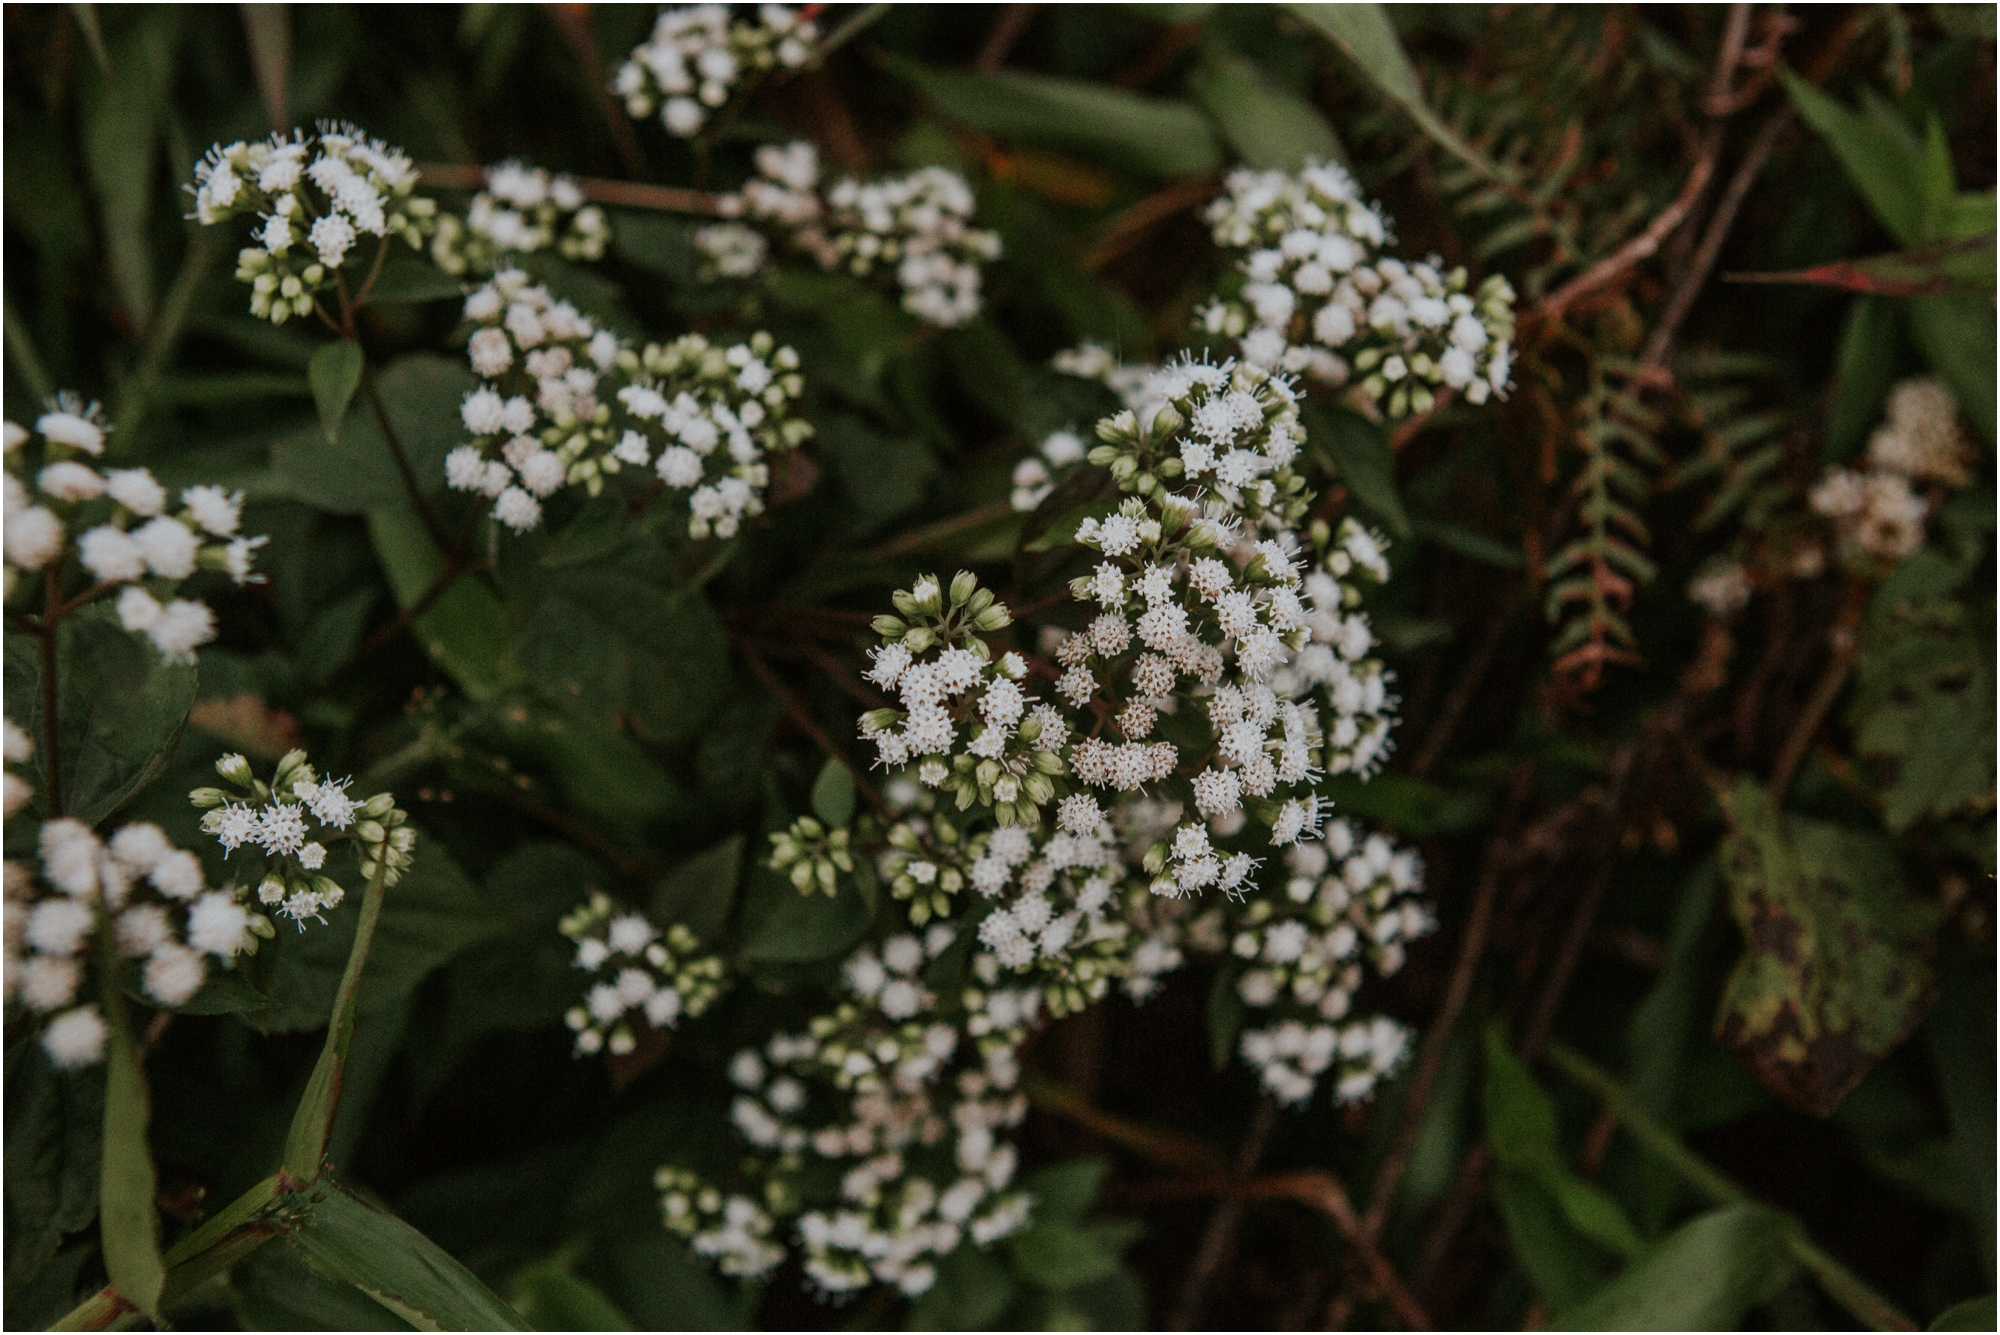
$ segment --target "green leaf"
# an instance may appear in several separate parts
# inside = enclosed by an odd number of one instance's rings
[[[1124,1245],[1129,1245],[1128,1230],[1118,1224],[1079,1224],[1069,1220],[1039,1218],[1009,1243],[1014,1267],[1023,1277],[1042,1288],[1061,1290],[1102,1279],[1118,1271]]]
[[[1034,1214],[1037,1219],[1078,1219],[1096,1203],[1112,1165],[1107,1158],[1085,1157],[1065,1161],[1039,1169],[1024,1180],[1021,1185],[1035,1199]]]
[[[1332,460],[1338,477],[1361,504],[1388,524],[1397,536],[1409,536],[1414,529],[1402,504],[1395,481],[1395,455],[1388,435],[1381,427],[1344,408],[1327,412],[1309,404],[1302,415],[1310,437]]]
[[[165,1267],[160,1253],[158,1212],[154,1204],[157,1180],[148,1144],[149,1092],[132,1040],[122,998],[106,998],[104,1009],[108,1038],[101,1174],[100,1215],[105,1265],[112,1285],[128,1301],[157,1322],[159,1317],[158,1299],[165,1280]]]
[[[417,303],[461,297],[466,289],[463,283],[422,260],[405,257],[393,257],[385,262],[364,304],[371,305]]]
[[[1931,1331],[1993,1331],[1996,1326],[1996,1300],[1993,1294],[1960,1302],[1939,1315],[1927,1328]]]
[[[336,446],[340,441],[341,427],[354,394],[359,386],[364,367],[364,357],[358,341],[342,339],[321,346],[313,355],[308,368],[308,378],[326,442]]]
[[[1310,103],[1277,86],[1262,66],[1245,56],[1219,48],[1211,50],[1192,83],[1197,98],[1216,123],[1228,144],[1248,166],[1259,169],[1296,170],[1309,161],[1344,161],[1339,140],[1323,116]]]
[[[1852,458],[1879,417],[1895,370],[1900,343],[1901,305],[1882,296],[1860,295],[1850,305],[1836,359],[1832,392],[1829,396],[1823,458],[1829,463]]]
[[[607,1270],[605,1277],[611,1295],[641,1328],[653,1330],[744,1330],[751,1324],[745,1300],[754,1303],[758,1290],[723,1281],[706,1263],[692,1256],[678,1238],[647,1221],[648,1226],[618,1232],[605,1243]]]
[[[1553,1103],[1523,1063],[1508,1049],[1497,1027],[1487,1034],[1487,1074],[1485,1097],[1487,1135],[1496,1159],[1504,1166],[1531,1173],[1556,1155],[1557,1122]]]
[[[126,30],[103,77],[87,76],[82,138],[84,163],[99,201],[107,256],[121,302],[135,325],[144,330],[153,320],[155,294],[150,212],[155,196],[155,168],[162,115],[176,59],[180,14],[167,8],[149,13]]]
[[[1906,248],[1932,240],[1925,227],[1925,194],[1920,161],[1906,134],[1899,137],[1895,127],[1877,118],[1850,110],[1786,68],[1780,71],[1793,103],[1802,118],[1829,143],[1846,174],[1882,224]]]
[[[741,877],[745,838],[738,833],[687,860],[661,880],[651,899],[650,916],[660,924],[684,923],[703,942],[717,942],[725,930]]]
[[[96,826],[154,779],[168,762],[197,693],[197,673],[193,663],[165,663],[147,641],[124,630],[109,607],[100,602],[66,616],[57,627],[58,771],[63,813]],[[35,636],[9,629],[6,633],[5,687],[11,715],[36,744],[29,766],[39,810],[51,816],[46,722],[43,713],[41,643]]]
[[[353,515],[410,504],[408,494],[373,408],[345,415],[331,441],[322,426],[304,425],[275,437],[271,447],[271,469],[289,496],[324,512]],[[374,387],[410,465],[417,486],[426,496],[444,491],[444,457],[465,439],[459,407],[476,382],[464,360],[417,352],[372,371]],[[313,372],[328,345],[315,350],[307,368],[319,400],[318,378]]]
[[[1786,1250],[1786,1232],[1792,1226],[1774,1211],[1755,1205],[1732,1205],[1710,1211],[1685,1224],[1584,1303],[1562,1314],[1551,1328],[1567,1330],[1726,1330],[1738,1328],[1745,1314],[1787,1284],[1793,1268]]]
[[[1006,1266],[990,1254],[974,1247],[960,1246],[937,1264],[937,1282],[912,1306],[904,1328],[912,1331],[994,1329],[1015,1298],[1017,1287]]]
[[[1245,1022],[1244,1006],[1236,987],[1238,972],[1234,969],[1225,967],[1218,970],[1206,1007],[1206,1019],[1211,1061],[1217,1072],[1226,1069],[1236,1052],[1238,1038]]]
[[[837,759],[829,758],[822,767],[811,792],[811,806],[815,815],[828,826],[834,828],[844,828],[853,817],[856,795],[853,775],[846,765]]]
[[[559,1255],[518,1271],[509,1290],[512,1305],[526,1323],[525,1328],[546,1331],[622,1331],[635,1329],[632,1321],[599,1287],[572,1273],[568,1263]]]
[[[1530,1174],[1503,1167],[1494,1173],[1491,1187],[1494,1205],[1512,1248],[1513,1258],[1526,1273],[1537,1294],[1556,1311],[1564,1310],[1589,1295],[1601,1282],[1601,1259],[1568,1225],[1558,1204],[1545,1187]]]
[[[1381,4],[1344,3],[1340,4],[1294,4],[1286,7],[1333,41],[1377,88],[1399,104],[1430,138],[1491,180],[1504,180],[1507,176],[1496,164],[1466,142],[1429,107],[1416,72],[1403,49],[1385,8]]]
[[[1161,177],[1199,176],[1219,168],[1222,153],[1203,113],[1185,102],[1147,98],[1099,84],[1010,70],[981,75],[941,70],[891,56],[888,68],[917,86],[942,114],[968,127],[1007,139],[1073,150],[1112,163]]]
[[[1963,1210],[1974,1226],[1982,1273],[1992,1283],[1995,1216],[1995,1051],[1990,1039],[1995,1017],[1995,982],[1990,963],[1960,950],[1945,956],[1939,1005],[1925,1029],[1939,1088],[1949,1115],[1953,1174],[1963,1201]]]
[[[328,1277],[351,1284],[414,1326],[429,1330],[528,1330],[516,1311],[493,1294],[468,1270],[424,1236],[389,1213],[352,1195],[344,1188],[328,1182],[326,1193],[306,1214],[292,1241],[314,1267]]]
[[[267,1246],[229,1275],[227,1295],[240,1324],[245,1330],[342,1331],[402,1331],[416,1328],[349,1284],[328,1278],[313,1268],[294,1246]]]
[[[99,1068],[62,1073],[51,1066],[38,1042],[19,1042],[6,1055],[6,1118],[4,1191],[6,1207],[6,1288],[10,1309],[16,1295],[52,1263],[66,1234],[82,1232],[96,1219],[100,1186],[105,1075]]]
[[[1933,295],[1910,298],[1909,309],[1912,336],[1934,370],[1947,382],[1964,413],[1990,447],[1996,440],[1995,356],[1996,347],[1992,297],[1964,295]]]
[[[1904,896],[1893,850],[1876,835],[1786,816],[1775,810],[1760,785],[1745,777],[1723,799],[1733,829],[1721,852],[1733,912],[1747,946],[1725,988],[1717,1021],[1717,1038],[1737,1050],[1767,1088],[1798,1109],[1826,1117],[1863,1075],[1914,1030],[1934,996],[1931,969],[1914,947],[1927,933],[1931,913]]]
[[[456,680],[472,700],[486,700],[516,684],[522,677],[511,648],[505,611],[495,593],[475,576],[461,575],[410,625],[432,659]],[[445,569],[445,559],[413,510],[397,507],[371,511],[368,515],[369,535],[400,607],[408,610],[424,597]]]

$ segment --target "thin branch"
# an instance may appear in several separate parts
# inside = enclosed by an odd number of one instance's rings
[[[978,507],[956,516],[917,528],[878,545],[864,553],[869,560],[880,560],[909,552],[923,550],[937,541],[999,521],[1012,515],[1014,511],[1010,502],[1002,500]]]
[[[1131,248],[1149,228],[1188,208],[1205,202],[1216,194],[1219,188],[1216,178],[1209,176],[1177,182],[1140,200],[1109,220],[1083,258],[1082,265],[1088,272],[1101,269]]]
[[[973,68],[980,73],[989,74],[999,70],[1028,27],[1040,6],[1035,4],[1015,3],[1006,6],[973,63]]]
[[[1228,1196],[1216,1207],[1205,1229],[1168,1329],[1178,1331],[1192,1330],[1198,1320],[1208,1286],[1219,1269],[1239,1227],[1244,1211],[1244,1200],[1239,1196]],[[1238,1176],[1247,1178],[1255,1171],[1276,1121],[1279,1108],[1275,1099],[1267,1094],[1261,1101],[1235,1163]]]
[[[631,121],[623,107],[614,97],[591,26],[588,6],[571,4],[548,4],[543,6],[560,36],[570,48],[586,81],[592,88],[624,170],[631,176],[643,175],[646,168],[645,159]]]
[[[1480,643],[1466,663],[1462,674],[1445,701],[1410,766],[1410,772],[1419,777],[1426,776],[1438,760],[1478,687],[1490,669],[1513,618],[1518,601],[1518,589],[1497,608]]]
[[[486,562],[464,562],[455,554],[431,586],[414,602],[372,635],[329,672],[313,684],[313,690],[323,690],[335,683],[374,652],[392,641],[427,611],[461,576],[488,569]]]
[[[820,43],[802,68],[808,71],[818,69],[834,53],[861,32],[885,15],[892,8],[887,2],[863,5]]]
[[[1713,174],[1721,136],[1713,130],[1705,138],[1697,159],[1677,198],[1638,235],[1545,298],[1533,314],[1550,324],[1560,320],[1568,307],[1586,295],[1613,282],[1656,252],[1662,242],[1682,223]]]
[[[879,792],[863,772],[857,769],[771,669],[751,641],[737,636],[736,643],[753,672],[778,701],[785,714],[832,759],[848,769],[857,789],[873,807],[882,808],[882,801]]]
[[[1833,652],[1805,708],[1787,738],[1773,766],[1769,792],[1774,805],[1781,803],[1813,737],[1817,733],[1844,686],[1858,654],[1858,638],[1849,618],[1844,617],[1832,631]]]
[[[1642,354],[1641,363],[1649,367],[1663,364],[1674,336],[1714,266],[1740,208],[1782,134],[1791,124],[1793,113],[1789,103],[1769,118],[1747,151],[1708,224],[1694,258],[1676,286]]]
[[[585,198],[600,204],[711,216],[722,216],[726,211],[724,196],[708,192],[599,178],[581,178],[575,182]],[[422,183],[433,188],[478,191],[486,187],[486,168],[477,165],[427,163],[418,165]]]
[[[406,452],[391,421],[372,372],[364,359],[361,374],[361,386],[367,397],[387,446],[421,523],[440,552],[449,551],[451,545],[424,496]]]

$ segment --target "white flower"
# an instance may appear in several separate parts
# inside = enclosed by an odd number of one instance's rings
[[[338,268],[357,236],[353,223],[340,213],[330,213],[316,220],[308,232],[308,240],[317,253],[321,262],[329,268]]]
[[[123,628],[130,632],[141,633],[149,631],[159,620],[162,610],[158,601],[141,586],[128,586],[121,593],[116,605],[116,610]]]
[[[82,534],[77,544],[80,562],[103,583],[115,583],[137,579],[144,575],[147,563],[145,551],[133,537],[111,525],[101,525]],[[186,532],[177,522],[169,520],[170,524]]]
[[[146,632],[157,650],[170,661],[191,661],[195,649],[213,639],[215,635],[215,623],[212,611],[203,603],[175,598],[163,607],[160,615],[148,628]]]
[[[493,516],[517,532],[525,532],[537,526],[541,519],[541,507],[534,497],[518,486],[508,486],[499,495],[493,509]]]
[[[104,430],[87,413],[60,410],[47,413],[37,419],[36,428],[49,442],[68,446],[94,456],[101,453],[104,447]]]
[[[239,525],[242,500],[242,492],[231,494],[216,486],[193,486],[182,491],[182,500],[197,525],[213,536],[227,538],[235,534]]]
[[[182,1005],[197,992],[205,979],[206,967],[200,953],[188,947],[169,942],[155,950],[143,971],[146,991],[165,1006]]]
[[[166,504],[167,494],[148,469],[142,468],[112,469],[106,476],[108,493],[113,500],[138,516],[147,517],[158,515]]]
[[[4,520],[4,549],[6,561],[15,567],[26,570],[38,570],[57,556],[61,549],[65,535],[62,523],[52,512],[42,507],[32,507],[9,513]]]
[[[190,907],[187,923],[187,940],[192,947],[226,960],[238,954],[248,942],[250,932],[248,911],[227,891],[216,891],[202,896]]]
[[[95,1004],[88,1004],[66,1012],[52,1020],[44,1029],[41,1040],[45,1052],[54,1066],[59,1069],[70,1069],[95,1064],[102,1059],[107,1030]]]
[[[94,499],[106,490],[106,479],[89,467],[72,461],[60,461],[44,467],[37,479],[37,487],[45,494],[63,502],[76,502]]]
[[[152,573],[163,578],[182,579],[193,573],[200,546],[200,538],[179,520],[163,516],[150,520],[131,534]]]

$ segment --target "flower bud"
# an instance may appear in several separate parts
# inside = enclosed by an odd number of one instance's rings
[[[357,809],[357,815],[367,818],[380,819],[394,810],[394,798],[392,793],[384,792],[371,797]]]
[[[953,608],[964,605],[979,588],[977,577],[970,571],[959,571],[950,584],[950,601]]]
[[[190,791],[189,798],[192,805],[201,809],[211,809],[223,806],[229,799],[229,795],[222,790],[212,787],[201,787]]]
[[[936,642],[936,636],[929,627],[913,627],[904,637],[902,642],[913,654],[924,652]]]
[[[872,624],[872,629],[886,640],[893,642],[903,637],[907,628],[901,618],[883,614],[876,617]],[[906,597],[899,592],[896,597]]]
[[[978,615],[973,622],[978,631],[990,633],[1004,628],[1011,624],[1011,616],[1005,605],[996,603]]]
[[[222,777],[240,786],[249,786],[253,781],[252,770],[247,758],[240,754],[230,753],[219,758],[216,762],[215,768]]]

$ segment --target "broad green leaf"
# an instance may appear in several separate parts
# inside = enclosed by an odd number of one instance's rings
[[[1553,1102],[1521,1061],[1509,1050],[1497,1028],[1487,1034],[1487,1076],[1485,1094],[1487,1137],[1496,1158],[1503,1166],[1531,1173],[1557,1155],[1557,1122]]]
[[[336,1184],[328,1183],[325,1195],[306,1214],[292,1241],[314,1267],[329,1278],[347,1282],[419,1329],[475,1331],[528,1329],[519,1314],[487,1289],[471,1272],[411,1227],[379,1207],[364,1202]]]
[[[1910,328],[1915,341],[1937,374],[1947,382],[1963,411],[1990,448],[1996,438],[1995,360],[1996,348],[1992,297],[1961,295],[1915,296],[1909,300]]]
[[[314,353],[308,369],[308,378],[325,439],[329,445],[338,445],[342,424],[353,396],[359,386],[364,367],[364,357],[358,341],[342,339],[324,344]]]
[[[1720,894],[1720,875],[1713,860],[1706,860],[1687,879],[1675,907],[1663,965],[1654,984],[1631,1017],[1627,1041],[1629,1088],[1636,1104],[1654,1117],[1670,1121],[1690,1043],[1698,1040],[1705,1018],[1704,938],[1713,919]],[[1637,1210],[1642,1228],[1650,1235],[1657,1232],[1681,1190],[1678,1180],[1669,1169],[1648,1157],[1639,1166],[1642,1184]]]
[[[1793,1226],[1775,1212],[1756,1205],[1733,1205],[1710,1211],[1682,1226],[1588,1300],[1560,1315],[1551,1328],[1569,1330],[1726,1330],[1738,1328],[1745,1314],[1788,1283],[1793,1268],[1786,1250],[1786,1231]]]
[[[1927,1328],[1931,1331],[1993,1331],[1996,1326],[1996,1300],[1994,1294],[1970,1299],[1955,1305],[1939,1315]]]
[[[1512,1248],[1513,1258],[1527,1275],[1537,1294],[1558,1312],[1578,1302],[1600,1285],[1602,1272],[1602,1258],[1568,1224],[1557,1202],[1542,1183],[1529,1174],[1502,1166],[1493,1174],[1491,1189],[1495,1208]]]
[[[1079,1219],[1096,1203],[1111,1168],[1110,1160],[1096,1157],[1084,1157],[1065,1161],[1037,1170],[1020,1184],[1035,1200],[1035,1218]]]
[[[1732,828],[1721,853],[1732,909],[1747,946],[1724,990],[1716,1026],[1718,1039],[1737,1050],[1767,1088],[1795,1107],[1825,1117],[1871,1066],[1902,1042],[1920,1021],[1934,994],[1930,967],[1913,948],[1930,925],[1922,904],[1905,900],[1893,851],[1878,837],[1843,827],[1802,820],[1776,811],[1761,786],[1746,777],[1724,797]]]
[[[1846,319],[1835,364],[1833,387],[1828,402],[1824,457],[1828,462],[1842,461],[1854,455],[1879,417],[1896,366],[1902,320],[1901,304],[1882,296],[1860,295],[1853,300]]]
[[[151,210],[155,195],[157,150],[167,92],[176,60],[181,14],[171,7],[149,12],[116,42],[109,71],[92,71],[84,78],[83,159],[99,201],[105,247],[121,302],[134,323],[143,329],[152,323],[155,302]]]
[[[271,458],[273,472],[292,497],[319,510],[340,514],[358,514],[410,504],[408,493],[371,403],[364,403],[341,419],[336,437],[330,438],[320,425],[303,425],[273,439]],[[416,486],[427,496],[444,492],[444,457],[465,439],[459,408],[476,381],[462,359],[420,352],[397,359],[371,373],[385,413],[409,461]],[[308,369],[317,401],[325,402],[314,369],[327,346],[316,349]]]
[[[106,1075],[100,1067],[65,1073],[53,1069],[38,1042],[18,1042],[6,1055],[5,1217],[6,1285],[10,1308],[15,1294],[31,1283],[56,1256],[64,1235],[84,1231],[97,1216]]]
[[[506,616],[498,597],[475,575],[461,575],[412,622],[412,629],[430,656],[475,700],[486,700],[517,683],[521,675],[510,646]],[[445,559],[412,509],[397,507],[370,511],[368,518],[369,534],[399,605],[408,610],[424,597],[445,570]]]
[[[99,602],[66,616],[57,629],[58,751],[55,761],[64,813],[95,826],[157,776],[170,758],[197,692],[197,671],[192,663],[166,663],[144,638],[125,632],[108,606]],[[10,716],[33,740],[36,750],[28,765],[39,810],[51,816],[47,732],[43,710],[41,641],[32,635],[10,629],[6,633],[6,694]]]
[[[651,917],[660,924],[682,923],[704,942],[715,943],[725,930],[741,877],[745,838],[738,833],[687,860],[661,880],[650,902]]]
[[[938,1263],[936,1285],[913,1304],[904,1329],[915,1331],[952,1329],[961,1330],[994,1329],[1016,1296],[1017,1285],[1004,1264],[986,1251],[961,1245]]]
[[[936,69],[907,60],[891,59],[888,67],[917,86],[942,114],[971,128],[1011,140],[1062,148],[1161,177],[1198,176],[1217,169],[1223,160],[1220,148],[1202,112],[1185,102],[1148,98],[1099,84],[1010,70],[981,75]]]
[[[245,1330],[342,1331],[403,1331],[417,1328],[351,1285],[322,1275],[292,1246],[268,1246],[231,1272],[227,1296],[240,1323]]]
[[[1032,1283],[1051,1290],[1067,1289],[1104,1278],[1118,1271],[1122,1250],[1133,1240],[1124,1221],[1088,1224],[1055,1218],[1036,1218],[1029,1227],[1010,1241],[1009,1248],[1015,1270]]]
[[[525,1322],[525,1328],[546,1331],[621,1331],[635,1329],[631,1320],[599,1287],[573,1273],[568,1263],[559,1256],[529,1266],[517,1273],[510,1288],[511,1304]]]
[[[1411,521],[1410,530],[1415,536],[1474,560],[1505,569],[1521,569],[1525,567],[1525,558],[1520,550],[1463,526],[1437,519],[1417,518]]]
[[[829,758],[822,767],[811,792],[811,806],[814,814],[829,827],[838,828],[846,827],[853,817],[856,797],[853,775],[846,765],[837,759]]]
[[[758,1288],[734,1284],[722,1278],[705,1262],[691,1255],[682,1241],[648,1219],[645,1226],[617,1231],[605,1244],[607,1293],[645,1330],[740,1330],[749,1328]]]
[[[1338,478],[1368,510],[1385,521],[1397,536],[1408,536],[1413,530],[1395,484],[1395,455],[1386,429],[1344,409],[1325,411],[1309,404],[1303,415],[1310,438],[1332,459]]]
[[[1853,111],[1788,70],[1781,70],[1785,85],[1800,116],[1828,142],[1849,178],[1878,219],[1903,246],[1912,247],[1934,239],[1925,232],[1925,196],[1920,163],[1911,143],[1877,118]]]
[[[159,1316],[158,1299],[165,1280],[165,1267],[160,1253],[158,1212],[155,1205],[157,1179],[148,1143],[150,1101],[146,1078],[140,1067],[122,999],[109,997],[104,1009],[108,1035],[101,1177],[100,1214],[105,1264],[111,1283],[125,1299],[157,1322]]]
[[[395,255],[386,261],[366,299],[366,305],[418,303],[460,297],[465,292],[464,284],[424,260]]]
[[[1339,140],[1323,116],[1311,104],[1275,84],[1261,65],[1245,56],[1219,48],[1211,52],[1198,71],[1193,84],[1196,97],[1220,129],[1224,139],[1246,165],[1258,169],[1296,170],[1309,161],[1343,161],[1344,157]]]
[[[1369,3],[1295,4],[1286,7],[1333,41],[1378,89],[1398,103],[1430,138],[1492,181],[1506,178],[1498,166],[1466,142],[1430,108],[1419,79],[1404,50],[1383,5]]]
[[[1978,1241],[1975,1251],[1988,1282],[1992,1282],[1996,1175],[1995,1104],[1995,1050],[1990,1040],[1995,1014],[1994,976],[1989,962],[1960,949],[1945,956],[1939,1006],[1925,1028],[1939,1088],[1949,1115],[1953,1174]]]

